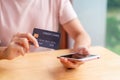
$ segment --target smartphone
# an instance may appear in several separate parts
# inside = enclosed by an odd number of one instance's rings
[[[81,62],[82,61],[83,62],[96,59],[99,59],[101,57],[98,55],[90,54],[86,56],[84,55],[79,54],[78,56],[78,53],[70,53],[70,54],[59,56],[58,58],[62,57],[67,58],[71,60],[80,61]]]

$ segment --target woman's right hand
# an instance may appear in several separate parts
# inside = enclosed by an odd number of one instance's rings
[[[29,52],[29,47],[31,42],[35,47],[39,47],[37,40],[29,33],[16,33],[18,34],[14,35],[10,43],[5,49],[3,52],[3,58],[6,59],[10,59],[10,60],[20,55],[24,56],[25,54],[25,53]]]

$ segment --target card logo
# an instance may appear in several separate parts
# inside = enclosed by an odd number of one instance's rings
[[[37,39],[39,36],[40,35],[36,33],[35,32],[33,36]]]

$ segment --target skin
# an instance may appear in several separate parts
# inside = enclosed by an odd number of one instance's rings
[[[0,47],[0,59],[6,59],[10,60],[15,58],[16,57],[21,55],[23,56],[30,51],[29,50],[30,43],[33,43],[35,47],[39,47],[37,40],[30,34],[28,33],[17,33],[17,34],[13,36],[9,45],[5,47]],[[64,24],[63,23],[63,27],[68,34],[73,38],[75,42],[74,45],[74,50],[75,52],[79,52],[80,54],[87,55],[89,54],[89,50],[88,49],[91,43],[91,41],[89,35],[87,34],[77,18],[75,19],[74,19]],[[80,66],[82,63],[83,65],[83,62],[79,62],[67,59],[68,58],[59,58],[61,62],[65,68],[76,68]]]
[[[6,59],[10,60],[15,58],[16,57],[20,55],[24,56],[25,54],[29,52],[29,50],[30,42],[34,44],[35,47],[39,47],[37,40],[29,33],[16,33],[18,34],[14,35],[10,43],[7,47],[0,47],[0,59]]]
[[[78,19],[75,19],[63,25],[63,27],[68,34],[73,38],[75,42],[74,45],[74,51],[84,55],[88,55],[89,53],[88,47],[89,49],[91,42],[91,40],[89,36],[85,31],[81,24],[80,23]],[[63,67],[70,68],[76,68],[85,62],[79,62],[67,59],[68,58],[60,58],[61,63],[65,66]]]

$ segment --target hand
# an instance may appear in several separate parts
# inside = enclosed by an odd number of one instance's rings
[[[23,34],[17,33],[18,34],[14,35],[10,43],[6,48],[3,53],[4,53],[3,56],[4,59],[12,59],[20,55],[24,56],[25,54],[25,53],[29,52],[29,49],[30,43],[33,43],[35,47],[38,47],[39,46],[37,41],[31,34],[27,33],[21,33]]]
[[[79,46],[73,50],[78,53],[86,56],[87,54],[88,56],[90,52],[89,51],[89,50],[87,46]]]
[[[73,68],[73,69],[78,67],[82,64],[85,63],[81,61],[81,62],[69,59],[65,58],[60,58],[61,63],[63,64],[65,68]],[[84,46],[80,46],[76,49],[74,49],[76,53],[77,52],[78,53],[73,56],[77,58],[78,56],[79,58],[79,54],[82,55],[87,56],[89,53],[88,48]]]
[[[82,62],[81,62],[73,60],[66,58],[61,58],[63,57],[59,58],[64,67],[70,69],[74,69],[78,67],[82,64],[84,63]]]

